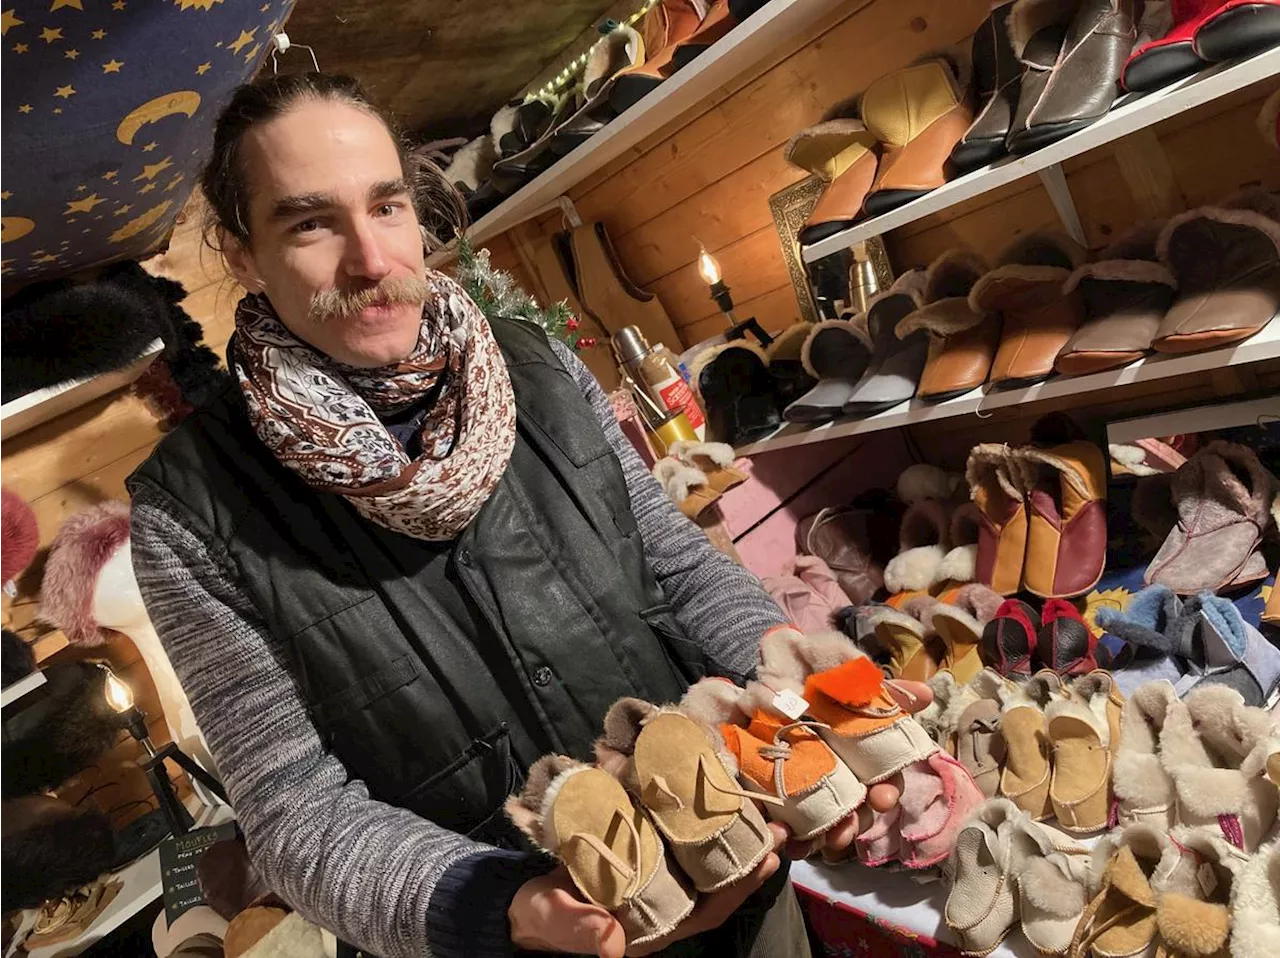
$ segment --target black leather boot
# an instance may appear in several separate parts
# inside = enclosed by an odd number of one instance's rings
[[[1007,21],[1013,5],[1012,1],[995,8],[974,34],[972,42],[973,82],[979,112],[971,126],[952,151],[950,158],[950,176],[958,176],[986,165],[1006,154],[1006,140],[1016,112],[1023,68],[1013,51],[1009,38]]]

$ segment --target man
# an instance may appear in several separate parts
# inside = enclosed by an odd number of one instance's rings
[[[382,958],[504,955],[517,948],[622,957],[626,945],[616,920],[578,897],[563,870],[521,846],[501,807],[533,760],[553,750],[588,760],[605,711],[621,695],[671,702],[704,670],[741,680],[753,670],[759,637],[783,618],[753,577],[723,556],[667,501],[619,430],[606,399],[580,360],[524,323],[485,319],[454,282],[424,268],[422,232],[403,152],[387,123],[352,80],[311,74],[267,79],[240,89],[216,123],[213,157],[202,182],[226,261],[245,289],[228,355],[235,382],[218,401],[183,424],[131,478],[134,565],[148,610],[193,704],[257,864],[269,884],[299,912]],[[744,881],[711,897],[669,939],[639,953],[781,956],[808,954],[793,894],[775,854]]]

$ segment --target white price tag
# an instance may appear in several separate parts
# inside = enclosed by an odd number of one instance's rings
[[[771,704],[776,711],[793,721],[799,720],[807,711],[809,707],[809,703],[795,692],[787,690],[776,693]]]
[[[1214,868],[1210,863],[1206,862],[1200,866],[1197,872],[1197,878],[1203,894],[1207,899],[1211,897],[1218,884],[1218,880]]]

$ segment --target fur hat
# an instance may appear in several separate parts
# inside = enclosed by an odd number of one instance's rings
[[[106,636],[93,618],[92,607],[97,578],[102,568],[129,538],[129,505],[118,501],[108,501],[71,516],[65,521],[52,545],[42,584],[39,616],[42,620],[62,629],[71,644],[86,646],[102,645]]]
[[[107,818],[94,808],[77,808],[60,799],[45,795],[32,795],[4,802],[0,814],[2,840],[0,847],[0,908],[6,913],[16,909],[33,907],[96,879],[112,867],[115,848],[113,832]]]
[[[7,584],[18,576],[30,563],[37,552],[39,541],[39,531],[35,516],[29,505],[18,495],[6,488],[0,488],[0,584]]]

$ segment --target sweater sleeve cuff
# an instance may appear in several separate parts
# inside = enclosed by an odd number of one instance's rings
[[[543,856],[493,849],[459,859],[448,867],[438,879],[429,899],[427,930],[432,955],[441,958],[465,955],[469,958],[508,958],[516,953],[511,942],[507,911],[517,891],[525,882],[549,873],[556,867],[555,861]]]

